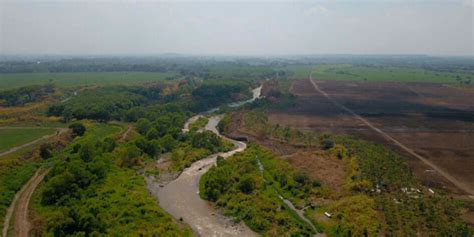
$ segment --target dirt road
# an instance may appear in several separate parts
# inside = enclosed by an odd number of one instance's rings
[[[12,148],[4,152],[0,153],[0,157],[7,155],[22,149],[31,145],[35,144],[52,137],[54,136],[58,136],[67,131],[69,130],[66,128],[56,128],[57,130],[55,134],[46,135],[42,137],[32,141],[28,143],[23,144]]]
[[[345,111],[353,116],[358,120],[374,131],[379,134],[386,139],[405,151],[414,157],[418,159],[435,171],[448,180],[461,190],[462,190],[472,196],[474,196],[474,189],[465,183],[461,182],[445,171],[427,159],[413,151],[412,149],[406,146],[383,131],[375,126],[367,120],[356,113],[342,104],[335,100],[324,91],[320,88],[314,80],[311,72],[309,79],[314,88],[317,92],[321,94],[325,97],[332,103],[339,108]]]
[[[133,127],[132,125],[129,125],[127,129],[122,135],[119,140],[119,142],[122,142],[126,140],[130,132],[132,131]]]
[[[5,218],[4,223],[2,234],[3,237],[6,237],[8,233],[8,230],[13,213],[15,212],[14,221],[14,236],[21,237],[25,237],[29,236],[29,232],[31,229],[31,225],[28,218],[28,209],[31,197],[34,191],[38,185],[43,179],[49,170],[43,169],[40,168],[34,175],[22,188],[19,192],[17,192],[10,206],[7,211]]]

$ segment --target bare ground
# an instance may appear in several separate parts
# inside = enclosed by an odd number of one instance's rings
[[[332,97],[319,87],[310,74],[309,80],[313,86],[315,90],[324,96],[336,106],[348,113],[374,131],[383,137],[388,141],[397,146],[404,151],[412,156],[416,158],[448,180],[461,190],[469,194],[474,196],[474,188],[470,185],[462,180],[458,179],[445,170],[423,156],[415,152],[414,150],[388,134],[378,127],[377,127],[368,120],[364,118],[355,112],[344,105],[333,99]]]
[[[23,237],[27,237],[32,227],[29,218],[29,205],[31,197],[33,193],[38,185],[43,179],[49,170],[39,169],[29,181],[24,185],[20,191],[16,193],[15,197],[7,211],[7,213],[4,222],[4,228],[2,233],[4,237],[8,236],[8,229],[9,225],[14,212],[14,236]]]

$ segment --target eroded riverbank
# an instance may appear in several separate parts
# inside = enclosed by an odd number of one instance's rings
[[[161,207],[170,214],[177,219],[185,222],[200,236],[259,236],[249,228],[242,222],[237,223],[231,218],[225,216],[220,213],[208,202],[200,198],[199,193],[199,181],[202,175],[208,171],[216,162],[218,156],[225,158],[229,157],[238,152],[244,151],[248,147],[246,143],[234,140],[220,135],[216,127],[222,117],[219,115],[210,117],[205,129],[213,132],[224,139],[233,143],[234,147],[231,151],[218,153],[209,156],[194,163],[183,171],[176,179],[166,184],[160,184],[153,176],[146,177],[147,187],[154,196],[158,198]],[[252,99],[229,105],[235,107],[252,102],[261,96],[261,86],[252,90],[253,95]],[[188,120],[183,128],[183,132],[189,132],[189,125],[203,115],[196,115]]]

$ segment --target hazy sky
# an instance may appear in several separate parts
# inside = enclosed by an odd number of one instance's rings
[[[474,55],[473,15],[474,7],[474,0],[378,0],[274,1],[221,1],[217,2],[197,1],[66,1],[0,0],[0,54],[148,54],[171,53],[204,54],[355,54],[420,54],[443,55]]]

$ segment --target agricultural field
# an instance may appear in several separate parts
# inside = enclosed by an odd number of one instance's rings
[[[165,82],[168,80],[172,80],[177,78],[178,74],[170,72],[163,73],[159,72],[71,72],[45,73],[0,73],[0,90],[4,90],[14,88],[33,85],[41,85],[51,83],[59,87],[69,87],[92,86],[115,85],[132,85],[156,82]]]
[[[42,128],[44,127],[36,128],[28,127],[22,128],[9,127],[7,128],[0,128],[0,153],[1,153],[12,148],[23,144],[28,143],[45,136],[53,134],[56,130],[53,128]]]
[[[470,73],[462,71],[458,72],[439,72],[430,70],[426,70],[414,68],[408,68],[384,66],[360,66],[345,64],[341,65],[318,65],[314,66],[313,76],[321,80],[333,80],[356,81],[379,82],[407,82],[430,83],[436,83],[464,85],[474,84],[474,76]],[[296,75],[301,76],[298,78],[305,78],[308,74],[304,75],[305,70],[300,69]]]
[[[275,178],[262,186],[275,185],[283,197],[290,201],[300,210],[304,210],[304,216],[310,220],[318,231],[322,231],[330,236],[364,235],[375,236],[379,234],[407,236],[417,233],[433,234],[440,233],[456,233],[463,236],[469,232],[469,228],[463,223],[469,219],[461,219],[461,213],[469,212],[469,208],[445,195],[442,189],[421,185],[417,177],[412,175],[404,157],[381,145],[346,136],[335,136],[330,134],[298,129],[276,123],[270,118],[266,119],[266,112],[242,111],[232,115],[230,124],[225,127],[226,135],[257,143],[273,152],[274,156],[273,161],[264,159],[260,161],[265,172],[270,172],[266,179]],[[255,209],[245,210],[251,206],[236,208],[232,198],[227,197],[228,193],[235,193],[234,189],[227,186],[238,180],[234,178],[229,181],[222,181],[224,187],[214,186],[217,191],[204,193],[213,193],[223,197],[218,199],[216,204],[232,215],[249,212]],[[250,215],[251,222],[259,219],[259,215]],[[258,179],[254,178],[255,187],[259,187]],[[297,188],[305,184],[312,184],[308,187]],[[250,158],[262,157],[258,153]],[[244,194],[238,193],[230,196],[235,197]],[[222,170],[228,164],[222,163]],[[449,210],[453,212],[445,212],[440,210]],[[213,178],[212,186],[217,178]],[[426,208],[417,209],[421,205]],[[245,170],[243,165],[238,167]],[[297,182],[294,184],[291,177]],[[432,188],[436,194],[431,193]],[[234,162],[230,158],[228,162]],[[408,222],[403,220],[409,218]],[[411,225],[406,223],[417,223]]]
[[[317,81],[318,86],[340,103],[365,118],[372,123],[419,154],[423,155],[458,179],[472,186],[474,178],[471,174],[474,172],[467,167],[474,167],[473,159],[474,155],[473,130],[474,106],[469,98],[473,97],[471,93],[454,88],[437,84],[415,83],[386,83],[364,82],[324,81]],[[294,94],[298,95],[296,107],[270,113],[270,121],[284,125],[290,125],[304,130],[355,136],[385,144],[404,154],[406,153],[359,121],[354,120],[353,116],[336,106],[320,94],[313,90],[311,83],[307,80],[295,81],[292,89]],[[435,187],[455,188],[436,174],[415,159],[410,159],[414,172],[426,182]]]
[[[416,67],[362,62],[329,60],[325,63],[319,59],[289,59],[276,62],[257,59],[226,61],[172,61],[140,66],[151,71],[145,72],[123,62],[114,64],[106,60],[105,64],[117,70],[124,67],[128,72],[100,72],[100,66],[90,66],[87,60],[78,64],[60,60],[40,65],[30,64],[23,74],[11,71],[23,64],[1,69],[10,73],[1,74],[0,111],[0,152],[48,135],[52,136],[0,158],[0,216],[10,235],[59,236],[129,235],[192,236],[211,232],[269,236],[307,236],[324,233],[328,236],[390,235],[394,236],[433,235],[450,233],[465,237],[472,233],[474,206],[466,189],[450,184],[451,180],[385,136],[396,139],[461,183],[472,186],[473,174],[474,107],[470,98],[473,93],[468,69],[446,66],[438,70],[431,66]],[[10,220],[7,214],[16,193],[18,198]],[[369,122],[388,135],[381,135],[369,126]],[[307,79],[312,72],[314,83]]]

